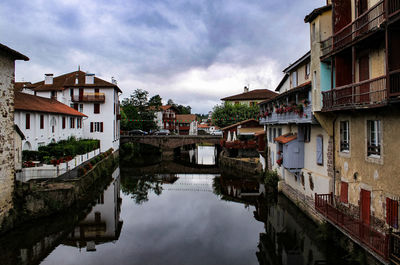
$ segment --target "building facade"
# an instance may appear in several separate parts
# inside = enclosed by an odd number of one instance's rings
[[[0,44],[0,88],[1,92],[0,103],[0,109],[1,113],[0,120],[0,172],[0,229],[2,226],[3,219],[7,216],[9,211],[13,206],[14,176],[15,178],[15,151],[16,145],[14,123],[14,93],[15,71],[15,60],[21,60],[28,61],[29,58],[10,48],[4,45]]]
[[[73,137],[78,138],[84,138],[84,132],[83,128],[87,118],[87,116],[68,106],[59,102],[54,99],[45,98],[20,92],[15,92],[15,113],[14,122],[21,130],[25,137],[22,141],[22,150],[38,150],[39,146],[43,146]]]
[[[177,116],[176,114],[176,119],[178,134],[181,135],[197,135],[198,133],[198,125],[197,116],[194,114],[178,114]]]
[[[312,111],[313,105],[312,96],[311,57],[311,53],[309,52],[303,56],[284,70],[284,76],[276,90],[280,94],[273,99],[260,103],[261,115],[260,124],[264,125],[268,143],[267,158],[267,165],[269,170],[276,170],[283,180],[287,184],[300,193],[314,199],[315,193],[328,193],[332,190],[333,182],[332,178],[328,178],[327,167],[327,158],[329,137],[315,118]]]
[[[35,95],[43,97],[55,99],[62,103],[71,107],[87,116],[83,128],[83,138],[96,139],[100,140],[100,145],[101,151],[105,151],[112,147],[115,151],[119,149],[120,128],[120,109],[119,96],[122,92],[113,78],[111,82],[98,78],[93,74],[86,73],[80,70],[55,77],[51,74],[45,74],[45,80],[24,87],[34,91]]]

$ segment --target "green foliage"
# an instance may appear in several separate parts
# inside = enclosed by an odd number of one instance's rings
[[[265,184],[270,187],[275,188],[277,188],[279,180],[279,176],[276,170],[274,171],[266,171],[265,176]]]
[[[190,106],[186,106],[174,103],[175,102],[171,99],[169,99],[167,103],[167,105],[171,105],[177,108],[178,112],[178,114],[191,114],[191,108]]]
[[[150,192],[154,192],[156,195],[160,195],[162,192],[162,186],[160,180],[156,176],[152,175],[142,176],[141,178],[137,178],[132,176],[126,176],[121,178],[121,189],[124,194],[130,195],[133,200],[134,200],[136,204],[141,204],[148,201],[148,196]]]
[[[157,107],[161,106],[161,97],[158,95],[154,96],[148,101],[148,92],[140,89],[136,89],[130,97],[123,100],[121,106],[121,116],[122,120],[121,125],[121,130],[128,131],[136,129],[147,131],[153,130],[157,128],[157,126],[154,120],[155,118],[155,111]],[[133,122],[130,120],[140,120],[140,122]]]
[[[23,161],[31,161],[36,160],[44,162],[48,162],[52,159],[59,159],[65,157],[73,157],[87,153],[99,148],[100,144],[100,140],[87,139],[77,140],[72,137],[67,140],[63,140],[56,143],[52,143],[46,146],[42,146],[38,148],[38,151],[23,151]]]
[[[242,104],[234,105],[230,103],[226,102],[224,104],[218,105],[214,107],[213,112],[212,119],[214,120],[214,124],[222,128],[236,123],[242,121],[253,118],[256,118],[260,111],[258,106],[250,106]]]

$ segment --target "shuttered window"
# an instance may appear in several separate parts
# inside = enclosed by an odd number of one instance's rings
[[[70,127],[71,129],[75,128],[75,118],[70,118]]]
[[[340,199],[340,201],[344,203],[348,203],[348,183],[345,182],[341,182]]]
[[[25,120],[26,124],[26,129],[30,129],[30,115],[28,112],[26,115],[26,122]]]
[[[103,122],[91,122],[90,125],[90,132],[102,132],[104,131],[104,127]]]
[[[392,227],[397,229],[398,227],[398,223],[399,205],[398,201],[390,199],[391,198],[386,198],[386,221],[388,225]]]
[[[40,129],[44,129],[44,115],[40,115]]]
[[[66,127],[66,118],[64,117],[62,117],[62,129],[65,129]]]
[[[90,132],[93,132],[94,130],[94,124],[92,121],[90,124]]]
[[[316,141],[316,161],[318,165],[323,165],[323,136],[319,135],[321,136],[317,136]]]

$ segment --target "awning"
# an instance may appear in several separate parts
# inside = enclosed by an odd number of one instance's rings
[[[297,139],[297,134],[294,134],[290,133],[288,134],[282,135],[276,138],[274,138],[274,141],[276,141],[280,143],[285,144]]]

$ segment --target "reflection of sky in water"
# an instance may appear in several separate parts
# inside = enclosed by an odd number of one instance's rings
[[[193,162],[193,158],[195,159],[196,163],[196,164],[203,165],[215,165],[215,158],[216,160],[215,153],[215,147],[213,146],[199,146],[195,149],[189,151],[189,154],[190,162]]]
[[[77,264],[216,264],[258,264],[256,253],[260,233],[264,231],[264,224],[255,220],[253,216],[254,207],[245,208],[243,204],[221,201],[213,192],[195,191],[185,192],[177,190],[167,190],[171,188],[175,188],[187,186],[211,188],[214,175],[176,175],[180,178],[173,184],[163,184],[163,191],[160,196],[150,193],[148,201],[140,205],[135,204],[129,196],[122,195],[122,205],[121,218],[124,222],[119,240],[115,242],[96,246],[97,252],[80,251],[76,248],[60,245],[46,258],[42,264],[58,264],[62,265]]]

